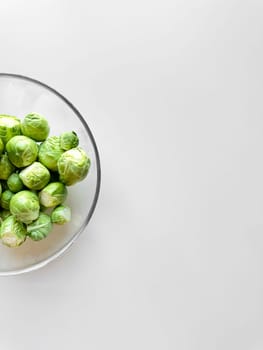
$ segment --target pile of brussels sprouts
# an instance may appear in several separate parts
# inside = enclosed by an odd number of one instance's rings
[[[27,115],[22,121],[18,118],[6,115],[0,115],[0,224],[0,236],[3,244],[9,247],[18,247],[29,237],[34,241],[42,240],[51,232],[53,224],[63,225],[71,220],[71,211],[69,207],[63,204],[67,196],[67,186],[73,185],[87,177],[90,165],[90,160],[83,149],[78,147],[79,139],[75,132],[65,132],[58,136],[49,136],[50,129],[47,120],[40,114],[33,113]]]

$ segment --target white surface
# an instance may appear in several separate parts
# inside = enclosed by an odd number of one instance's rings
[[[46,349],[181,350],[257,350],[263,348],[263,257],[263,150],[262,63],[263,1],[178,0],[164,1],[28,1],[24,3],[17,1],[0,2],[1,70],[25,74],[42,80],[65,94],[87,118],[100,148],[103,176],[101,195],[96,212],[86,232],[68,254],[46,268],[32,274],[0,280],[0,307],[1,349]]]

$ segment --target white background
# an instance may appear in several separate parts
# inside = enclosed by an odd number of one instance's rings
[[[73,102],[85,117],[97,140],[102,162],[102,187],[97,209],[87,229],[68,254],[41,270],[26,275],[0,279],[0,348],[4,350],[25,349],[158,350],[263,350],[263,342],[263,88],[263,4],[261,0],[199,0],[69,1],[65,0],[21,1],[7,0],[0,3],[0,71],[24,74],[40,80],[57,89]]]

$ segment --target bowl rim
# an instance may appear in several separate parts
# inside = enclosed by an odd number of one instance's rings
[[[77,239],[81,235],[88,224],[95,210],[99,195],[100,191],[101,183],[101,166],[99,153],[98,148],[93,135],[85,119],[74,105],[63,95],[55,89],[44,83],[34,78],[29,77],[24,75],[12,73],[8,73],[0,72],[0,78],[13,78],[27,81],[41,86],[47,90],[53,93],[65,102],[73,111],[80,120],[87,132],[90,138],[92,145],[94,149],[96,162],[97,166],[97,179],[96,188],[94,196],[91,207],[88,214],[79,230],[74,234],[72,238],[57,251],[49,257],[42,260],[28,267],[2,272],[0,270],[0,276],[11,276],[18,275],[34,271],[39,269],[45,266],[64,254],[72,245]]]

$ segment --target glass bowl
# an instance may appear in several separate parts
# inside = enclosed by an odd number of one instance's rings
[[[51,234],[45,239],[35,243],[31,239],[27,239],[25,243],[16,248],[9,248],[0,243],[0,276],[9,275],[14,275],[32,271],[44,266],[63,254],[76,240],[86,227],[94,211],[98,197],[101,177],[99,156],[96,144],[93,136],[85,120],[71,102],[54,89],[34,79],[19,75],[12,74],[0,73],[0,114],[8,114],[23,118],[27,114],[31,112],[37,112],[44,115],[48,119],[50,126],[50,135],[58,135],[63,132],[73,130],[78,134],[80,141],[80,145],[87,153],[91,160],[91,166],[88,175],[85,180],[73,186],[68,187],[68,197],[66,203],[72,208],[72,218],[70,222],[62,226],[54,225]]]

